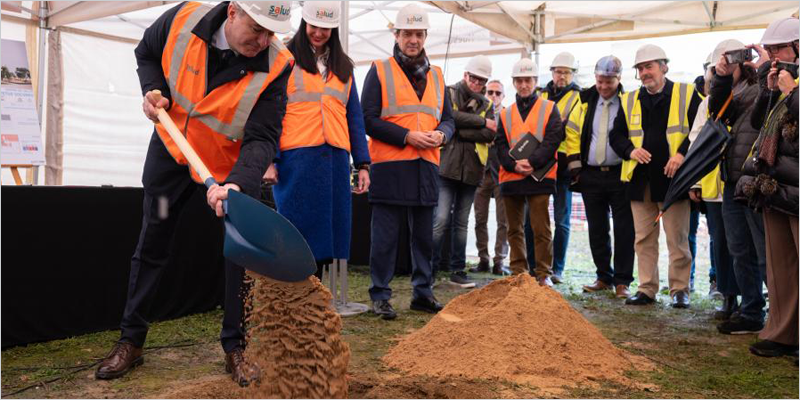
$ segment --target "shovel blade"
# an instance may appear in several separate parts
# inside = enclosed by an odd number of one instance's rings
[[[250,197],[230,189],[225,222],[224,256],[232,262],[247,269],[279,281],[294,282],[305,280],[316,271],[316,262],[309,246],[298,230],[284,217],[265,205]]]

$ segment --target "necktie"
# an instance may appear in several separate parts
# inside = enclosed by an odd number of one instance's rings
[[[606,156],[606,150],[608,134],[609,101],[604,101],[599,126],[599,130],[596,143],[595,154],[597,164],[601,165],[605,162]]]

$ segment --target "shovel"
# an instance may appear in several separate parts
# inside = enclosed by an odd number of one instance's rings
[[[276,280],[287,282],[295,282],[305,280],[316,271],[316,262],[309,246],[298,230],[284,217],[260,202],[235,190],[228,190],[228,200],[223,200],[225,230],[224,249],[224,256],[233,263],[249,270]],[[197,172],[208,188],[217,183],[207,168],[164,109],[158,108],[158,119],[188,161],[192,168]],[[159,97],[160,92],[154,91]]]

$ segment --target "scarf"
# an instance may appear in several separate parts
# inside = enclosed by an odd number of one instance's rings
[[[430,65],[424,49],[421,51],[420,55],[412,59],[401,52],[398,44],[395,44],[393,52],[395,59],[402,68],[413,87],[419,99],[422,99],[426,87],[427,79],[427,74],[430,69]]]

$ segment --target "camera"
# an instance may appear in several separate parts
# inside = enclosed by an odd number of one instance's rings
[[[776,61],[776,68],[779,74],[781,70],[785,70],[789,72],[793,78],[797,79],[798,77],[798,65],[793,63],[789,63],[780,61]]]
[[[724,53],[726,60],[728,64],[737,64],[742,63],[746,61],[753,61],[753,54],[752,49],[746,48],[744,49],[735,50]]]

